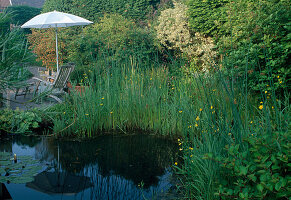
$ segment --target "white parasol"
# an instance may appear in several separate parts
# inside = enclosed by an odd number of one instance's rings
[[[50,12],[38,15],[31,19],[21,26],[21,28],[56,28],[56,53],[57,71],[59,71],[58,58],[58,49],[57,28],[60,27],[81,26],[87,25],[92,23],[94,23],[81,17],[66,13],[55,11],[51,12]]]

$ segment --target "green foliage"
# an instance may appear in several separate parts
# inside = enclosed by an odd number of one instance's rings
[[[257,92],[264,90],[269,90],[272,88],[276,93],[281,94],[285,91],[290,90],[290,69],[289,65],[290,55],[290,1],[250,1],[238,0],[228,4],[225,8],[228,13],[228,19],[224,25],[223,29],[230,34],[221,38],[219,44],[224,55],[226,71],[230,72],[231,76],[241,76],[237,78],[243,81],[242,74],[248,73],[248,84],[250,89]]]
[[[197,0],[188,0],[187,4],[189,9],[188,13],[190,18],[189,21],[189,25],[191,29],[195,32],[198,32],[205,35],[212,36],[217,36],[221,31],[221,27],[224,22],[226,17],[226,13],[222,10],[223,6],[229,2],[229,0],[203,0],[205,1]]]
[[[144,61],[147,61],[151,55],[155,53],[153,38],[152,34],[146,29],[139,28],[133,21],[129,20],[122,16],[117,14],[110,15],[106,15],[102,18],[101,18],[99,23],[95,23],[94,25],[86,27],[83,32],[79,35],[75,37],[70,46],[68,59],[80,65],[87,65],[91,64],[103,56],[110,57],[116,62],[118,62],[132,56],[136,57]]]
[[[159,2],[158,0],[112,0],[108,1],[100,0],[89,1],[85,0],[46,0],[42,12],[46,12],[55,10],[67,12],[83,17],[96,22],[106,13],[113,13],[123,15],[124,17],[133,19],[138,21],[145,20],[147,15],[151,10],[156,8],[156,7]]]
[[[268,198],[273,199],[287,198],[290,197],[291,193],[289,186],[291,179],[289,172],[290,166],[289,160],[290,150],[290,132],[287,131],[283,132],[277,132],[269,134],[248,135],[244,141],[248,146],[248,150],[244,151],[241,150],[239,145],[226,145],[227,156],[214,159],[219,162],[221,167],[221,179],[217,182],[218,190],[217,194],[223,199],[264,199]]]
[[[11,16],[10,14],[0,13],[0,58],[1,56],[0,63],[0,94],[6,89],[15,86],[19,81],[23,80],[22,78],[24,70],[23,69],[23,63],[30,61],[31,55],[27,50],[27,44],[22,31],[18,28],[13,28],[15,29],[10,30],[10,24]]]
[[[27,6],[10,6],[6,9],[6,13],[7,12],[12,14],[11,23],[17,25],[21,25],[23,24],[34,17],[35,16],[39,14],[40,14],[41,10],[40,8],[31,7]]]
[[[206,71],[210,68],[211,59],[212,61],[217,53],[213,50],[214,46],[212,39],[208,37],[205,37],[198,33],[191,33],[188,27],[187,7],[183,4],[174,2],[174,8],[171,8],[163,10],[158,18],[158,24],[155,28],[157,32],[157,37],[163,46],[169,50],[174,50],[177,56],[181,54],[186,57],[192,60],[194,64],[204,71]]]
[[[3,109],[5,110],[1,110],[0,119],[0,131],[11,133],[22,134],[29,133],[38,128],[42,120],[41,118],[36,112],[32,111],[23,111],[17,110]]]
[[[0,183],[9,183],[22,184],[33,181],[33,176],[35,176],[42,168],[43,167],[39,165],[39,161],[34,159],[30,156],[21,156],[14,155],[14,157],[16,156],[17,162],[14,162],[14,158],[13,158],[10,153],[4,152],[0,152]]]

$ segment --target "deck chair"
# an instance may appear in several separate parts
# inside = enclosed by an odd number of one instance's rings
[[[50,97],[54,99],[60,103],[62,102],[62,100],[53,94],[59,94],[64,93],[64,88],[66,88],[67,84],[67,82],[71,73],[74,69],[75,65],[73,63],[69,63],[60,67],[59,71],[56,76],[57,77],[47,77],[54,81],[50,82],[51,81],[45,81],[41,79],[36,77],[32,77],[32,79],[36,81],[34,92],[34,94],[39,93],[40,95],[43,94]]]

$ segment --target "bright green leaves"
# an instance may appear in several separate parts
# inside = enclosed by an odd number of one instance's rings
[[[38,128],[40,123],[43,122],[41,118],[36,112],[32,111],[26,111],[14,110],[4,109],[6,110],[2,110],[2,112],[0,115],[0,131],[15,133],[23,134],[28,133],[29,133],[34,129]]]
[[[290,135],[287,130],[286,132],[279,132],[261,135],[257,135],[256,137],[246,137],[244,145],[248,145],[248,150],[241,148],[242,145],[227,145],[226,148],[227,156],[217,158],[208,155],[204,158],[214,160],[220,164],[222,172],[221,180],[219,180],[220,188],[219,186],[217,195],[223,199],[232,198],[244,199],[253,198],[265,199],[266,197],[273,199],[290,196],[291,193],[287,186],[291,179],[288,170],[290,168],[289,159],[290,139]]]

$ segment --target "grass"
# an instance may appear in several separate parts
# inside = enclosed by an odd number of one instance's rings
[[[167,69],[172,68],[180,68],[181,64],[176,62],[166,68],[160,66],[148,68],[143,68],[139,62],[131,58],[127,63],[115,63],[104,60],[102,67],[93,65],[87,73],[83,75],[82,84],[87,86],[83,93],[74,92],[69,96],[64,104],[58,105],[49,111],[55,113],[54,122],[54,133],[58,136],[91,137],[110,131],[116,131],[126,133],[136,130],[167,136],[178,139],[183,153],[183,163],[177,163],[177,173],[181,175],[181,190],[187,199],[216,199],[217,185],[223,178],[221,174],[221,169],[218,163],[210,159],[205,159],[205,155],[209,154],[214,157],[227,156],[224,149],[226,145],[240,144],[240,149],[248,152],[248,147],[243,138],[250,135],[255,137],[265,134],[271,134],[275,131],[287,131],[290,118],[289,94],[287,93],[284,101],[277,99],[273,92],[265,93],[263,89],[260,95],[253,96],[245,86],[246,79],[240,82],[232,77],[227,77],[219,70],[211,74],[190,73],[186,75],[174,76]]]

